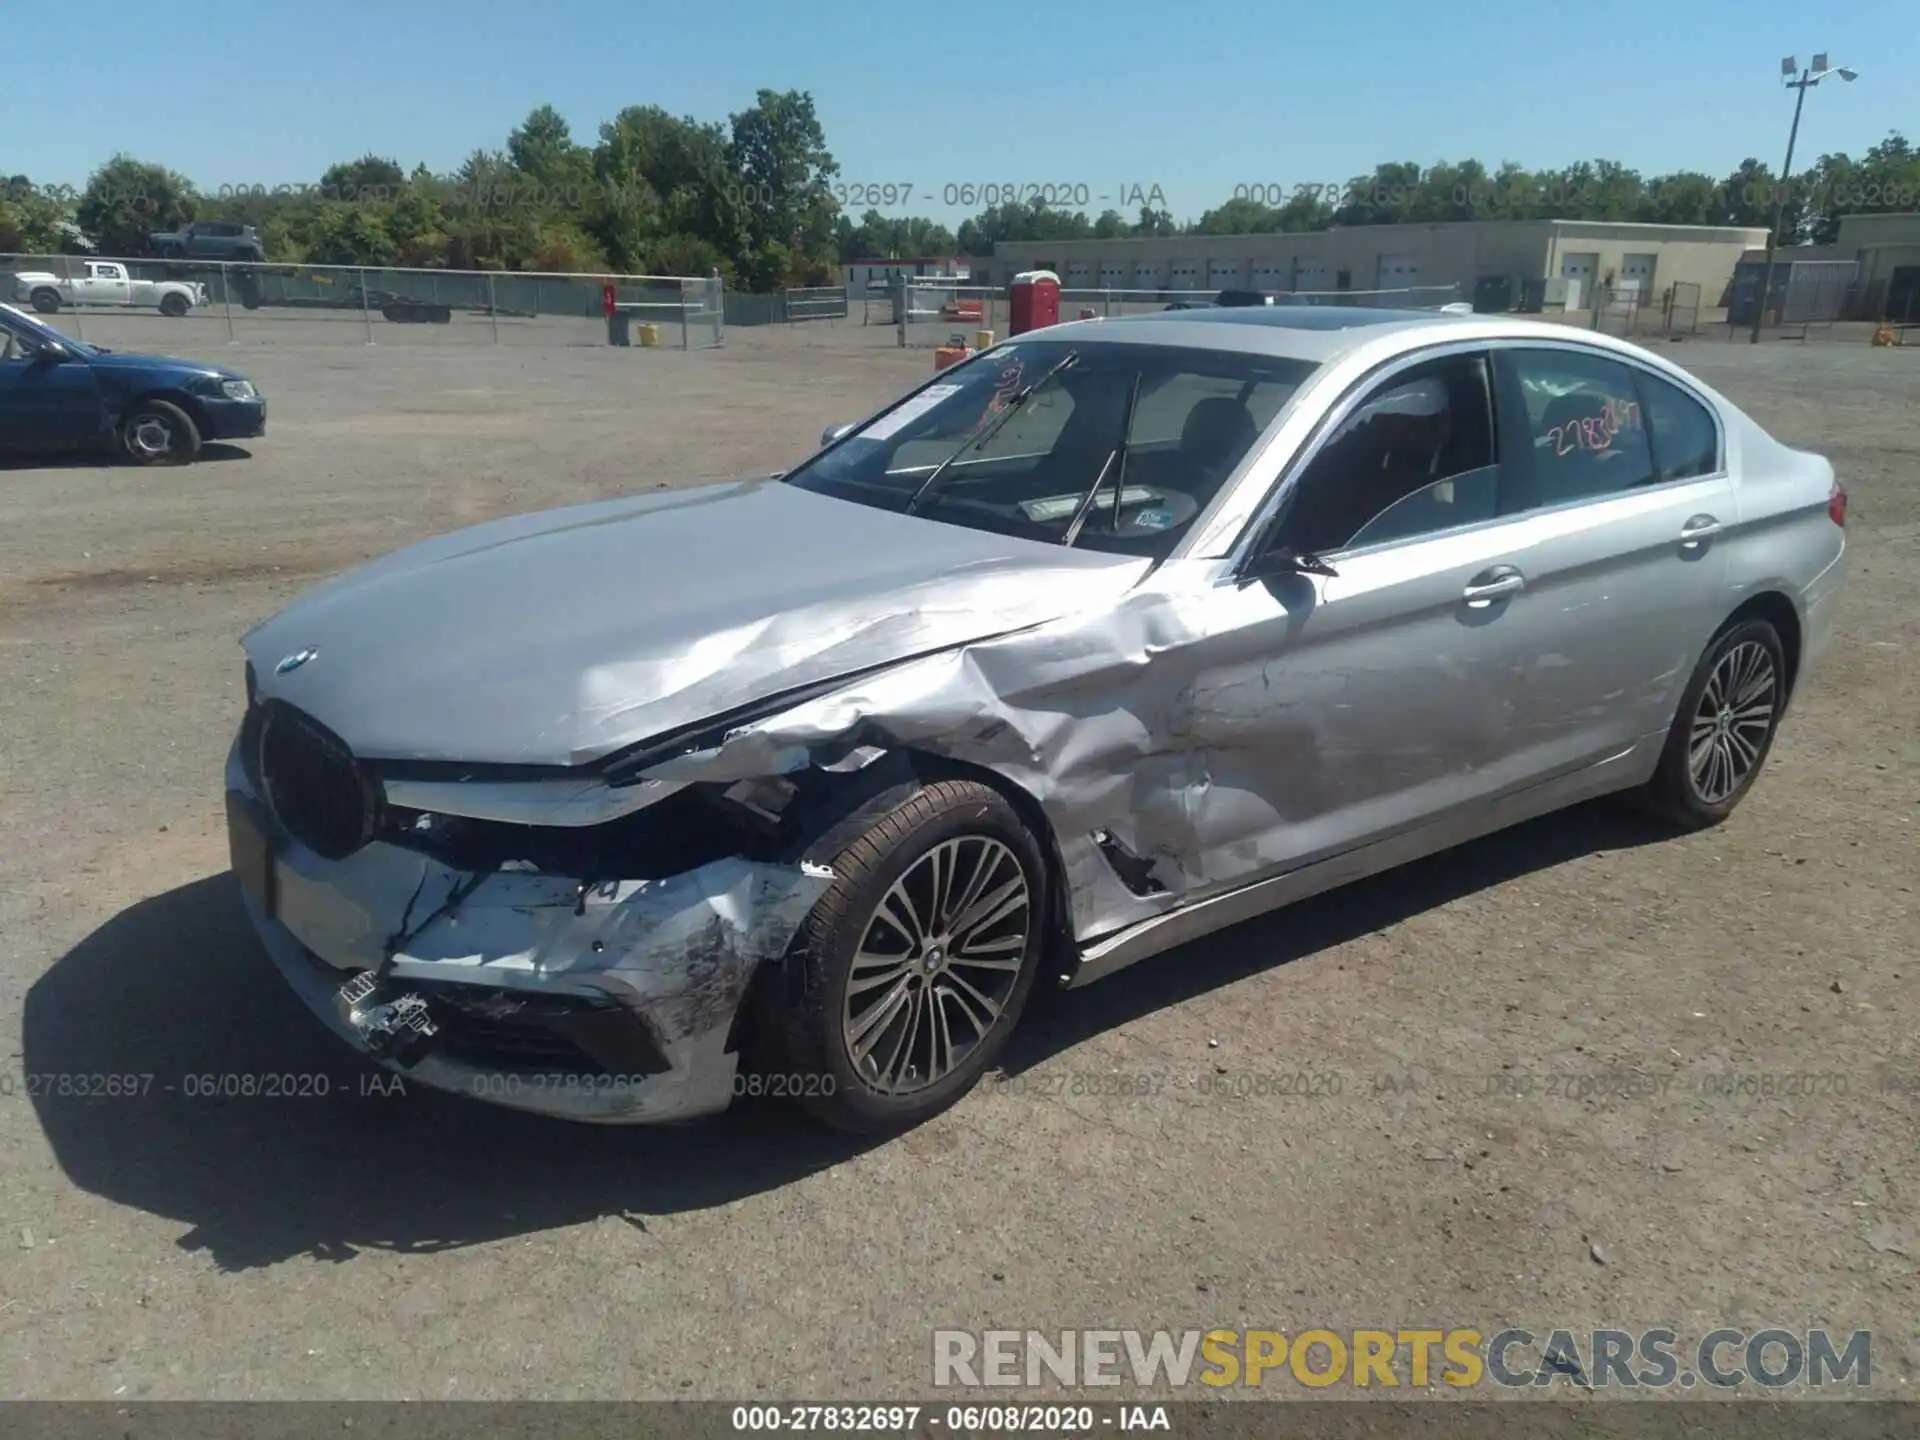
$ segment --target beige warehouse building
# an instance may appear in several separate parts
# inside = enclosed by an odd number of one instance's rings
[[[1457,286],[1459,298],[1502,310],[1540,296],[1548,305],[1584,308],[1598,288],[1635,289],[1647,303],[1677,284],[1701,286],[1700,304],[1719,306],[1741,256],[1766,242],[1765,229],[1553,220],[1359,226],[1312,232],[997,243],[992,257],[975,265],[989,284],[1002,285],[1023,269],[1053,269],[1066,289],[1204,293],[1245,287],[1271,293]]]

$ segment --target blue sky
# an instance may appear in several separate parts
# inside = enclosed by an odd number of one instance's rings
[[[174,12],[119,0],[95,0],[56,23],[71,39],[9,66],[0,93],[0,172],[77,185],[117,148],[180,169],[203,188],[315,181],[328,163],[373,151],[444,173],[477,145],[497,146],[532,106],[550,101],[590,143],[600,122],[631,102],[722,120],[762,86],[812,91],[845,182],[913,185],[903,211],[954,221],[945,186],[996,182],[1087,186],[1090,214],[1128,190],[1158,187],[1175,216],[1189,219],[1246,184],[1333,186],[1383,160],[1508,159],[1539,168],[1603,154],[1649,173],[1692,167],[1723,175],[1750,153],[1778,167],[1793,106],[1777,80],[1780,57],[1822,50],[1862,73],[1852,86],[1829,80],[1810,95],[1795,168],[1828,150],[1858,153],[1895,128],[1920,143],[1920,32],[1909,0],[1856,0],[1825,18],[1803,0],[1618,0],[1557,19],[1551,7],[1492,0],[1454,6],[1386,0],[1350,7],[1209,0],[1193,5],[1137,0],[977,0],[951,7],[812,5],[785,0],[713,0],[698,6],[643,0],[473,0],[459,5],[337,0],[324,6],[205,0]]]

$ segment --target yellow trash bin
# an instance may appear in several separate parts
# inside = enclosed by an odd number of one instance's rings
[[[995,343],[995,334],[992,330],[982,329],[975,333],[974,348],[982,350],[989,348]]]
[[[659,329],[656,323],[643,323],[638,327],[641,346],[646,347],[657,347],[659,343]]]

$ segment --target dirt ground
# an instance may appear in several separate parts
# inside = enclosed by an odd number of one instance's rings
[[[1916,912],[1920,688],[1920,351],[1693,340],[1670,351],[1794,443],[1829,453],[1851,493],[1852,584],[1837,639],[1798,701],[1759,788],[1724,828],[1676,840],[1600,805],[1539,822],[1218,935],[1033,1012],[1002,1082],[908,1137],[872,1148],[822,1136],[773,1106],[664,1132],[572,1128],[427,1094],[386,1095],[293,999],[248,935],[225,863],[219,772],[243,700],[237,635],[318,578],[407,541],[505,512],[774,469],[807,452],[825,423],[865,415],[930,365],[877,329],[733,330],[719,353],[531,345],[224,343],[201,319],[195,351],[242,365],[271,399],[269,435],[184,470],[0,466],[0,1069],[0,1398],[879,1398],[929,1390],[932,1327],[1474,1327],[1872,1330],[1874,1391],[1902,1399],[1919,1383],[1920,1157]],[[326,1098],[202,1099],[200,1076],[325,1074]],[[63,1098],[33,1076],[152,1075],[135,1098]],[[89,337],[123,347],[152,344],[156,323],[88,320]],[[1275,1093],[1265,1076],[1321,1076],[1312,1098]],[[1115,1077],[1159,1077],[1148,1095],[1107,1095]],[[1626,1073],[1669,1080],[1623,1094],[1608,1082]]]

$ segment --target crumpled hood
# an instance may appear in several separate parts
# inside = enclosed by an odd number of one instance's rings
[[[363,758],[573,766],[783,691],[1035,624],[1117,597],[1145,572],[1147,561],[1025,541],[861,506],[766,479],[582,505],[490,522],[408,547],[323,584],[243,637],[262,695],[295,704],[334,730]],[[279,674],[281,661],[309,649],[313,658]]]

